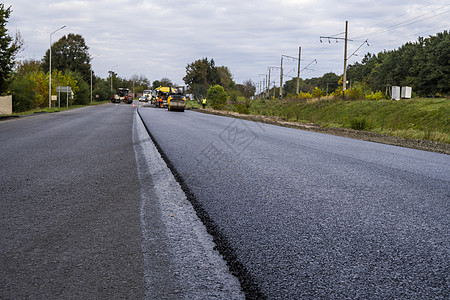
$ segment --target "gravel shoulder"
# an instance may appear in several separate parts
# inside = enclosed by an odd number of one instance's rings
[[[436,142],[427,140],[417,139],[409,139],[377,133],[366,131],[360,131],[351,129],[334,127],[320,127],[319,125],[312,123],[304,123],[290,122],[286,121],[280,117],[272,116],[252,115],[240,114],[236,112],[214,110],[212,109],[191,109],[199,112],[236,118],[258,122],[269,124],[298,129],[324,133],[356,139],[380,143],[428,151],[446,154],[450,155],[450,144]]]

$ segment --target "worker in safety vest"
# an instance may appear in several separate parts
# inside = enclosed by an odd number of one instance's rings
[[[207,100],[205,99],[207,98],[203,98],[202,103],[203,109],[205,109]]]

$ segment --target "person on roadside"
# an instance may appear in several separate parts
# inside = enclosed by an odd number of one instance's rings
[[[202,106],[204,110],[205,109],[207,100],[205,99],[207,98],[203,98],[202,102]]]

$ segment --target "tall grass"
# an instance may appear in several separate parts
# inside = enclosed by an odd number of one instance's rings
[[[397,101],[385,100],[373,101],[369,100],[351,101],[328,99],[314,101],[290,100],[257,100],[253,101],[249,111],[253,114],[272,115],[282,117],[289,121],[308,122],[313,122],[325,127],[336,127],[352,128],[358,130],[365,130],[408,138],[426,139],[450,144],[450,99],[434,99],[416,98]]]

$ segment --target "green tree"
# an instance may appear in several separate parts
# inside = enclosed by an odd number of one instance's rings
[[[7,81],[11,74],[14,66],[15,58],[17,54],[22,47],[23,43],[19,33],[16,34],[15,39],[8,34],[8,30],[6,28],[7,21],[12,11],[11,6],[6,9],[4,4],[0,2],[0,95],[7,91]]]
[[[206,98],[207,98],[208,103],[212,106],[213,109],[223,109],[226,104],[227,98],[227,94],[222,86],[218,85],[214,85],[208,89]]]
[[[149,89],[150,85],[151,85],[149,79],[148,79],[143,75],[138,75],[136,74],[131,76],[130,81],[132,83],[131,87],[135,86],[134,87],[135,94],[136,93],[142,93],[143,91],[144,90]]]
[[[11,81],[10,88],[13,96],[12,99],[13,100],[12,104],[14,112],[22,112],[30,110],[34,108],[34,100],[36,97],[36,87],[35,82],[31,76],[29,74],[22,76],[15,75]]]
[[[205,58],[194,61],[186,66],[186,74],[183,78],[184,82],[188,86],[188,90],[193,94],[196,99],[200,99],[204,97],[207,92],[209,87],[213,85],[220,84],[221,82],[228,87],[228,85],[231,89],[234,83],[233,83],[230,72],[227,67],[216,67],[213,58],[209,62],[208,58]]]
[[[93,98],[94,96],[96,100],[101,101],[109,100],[111,95],[110,86],[110,82],[106,79],[98,79],[95,87],[93,90]],[[97,100],[97,96],[98,94],[98,98]]]
[[[90,80],[91,68],[90,61],[89,48],[86,44],[84,38],[78,34],[69,34],[64,36],[52,45],[52,69],[64,71],[66,70],[79,72],[81,74],[84,81],[89,82]],[[42,67],[43,71],[49,71],[49,58],[50,50],[47,50],[42,62]]]
[[[235,88],[235,82],[234,82],[230,71],[228,67],[224,66],[218,66],[220,67],[216,67],[219,79],[219,84],[228,92]]]
[[[90,86],[83,78],[82,74],[78,72],[66,71],[65,76],[74,80],[76,84],[77,89],[74,93],[74,98],[72,99],[72,103],[76,105],[85,105],[89,103],[90,103]]]
[[[29,74],[34,72],[38,72],[41,68],[41,62],[37,60],[31,59],[27,59],[29,60],[19,61],[16,65],[14,74],[19,75],[24,75]]]
[[[438,94],[446,94],[450,93],[450,35],[448,30],[427,38],[419,37],[417,42],[407,43],[396,50],[379,52],[378,55],[366,54],[361,63],[356,63],[348,67],[348,77],[363,84],[367,84],[372,91],[381,90],[385,90],[385,87],[390,85],[411,86],[417,94],[425,96],[432,96]]]
[[[164,86],[169,87],[173,86],[173,84],[171,80],[167,78],[160,78],[162,79],[153,81],[152,85],[152,89],[155,89],[161,86]]]

